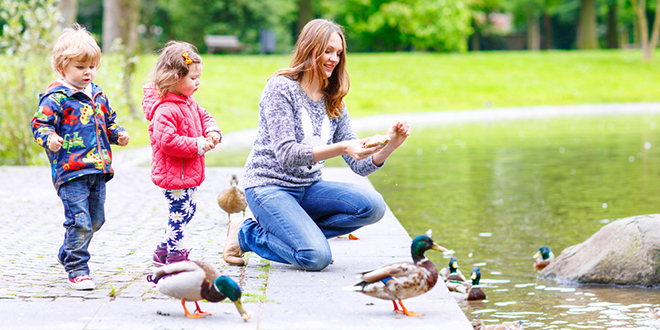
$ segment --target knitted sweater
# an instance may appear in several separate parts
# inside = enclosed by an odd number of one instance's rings
[[[325,161],[314,162],[312,151],[314,146],[325,145],[358,138],[352,127],[348,111],[344,108],[341,116],[336,119],[330,119],[326,113],[325,100],[314,101],[309,98],[298,82],[284,76],[275,76],[270,79],[263,90],[259,105],[259,114],[258,133],[246,163],[243,182],[245,189],[258,186],[275,185],[290,187],[307,186],[322,179],[321,170]],[[357,175],[366,176],[380,168],[373,163],[371,155],[359,162],[346,155],[343,155],[345,162]]]

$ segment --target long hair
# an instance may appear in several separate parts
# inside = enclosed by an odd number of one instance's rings
[[[308,84],[313,81],[320,81],[322,84],[321,89],[325,97],[326,111],[329,117],[335,119],[341,115],[344,105],[343,98],[347,95],[350,85],[349,77],[346,69],[346,43],[342,27],[334,22],[323,19],[314,19],[306,24],[301,32],[296,44],[294,54],[289,68],[281,69],[275,72],[273,75],[282,75],[293,76],[300,84],[304,81]],[[341,37],[343,50],[331,76],[327,77],[323,67],[322,58],[328,46],[331,37],[333,33],[337,33]],[[311,75],[310,79],[304,80],[303,75]]]
[[[196,47],[188,43],[180,41],[169,41],[162,50],[155,67],[150,75],[150,79],[156,89],[161,97],[165,97],[168,92],[172,92],[172,87],[181,79],[188,75],[190,69],[190,65],[197,64],[202,64],[202,59],[197,53]],[[184,52],[187,57],[184,57]]]
[[[64,70],[71,61],[79,61],[83,63],[91,63],[95,66],[99,67],[101,60],[101,50],[90,32],[80,25],[75,23],[72,28],[66,28],[56,41],[52,52],[51,63],[51,67],[60,74],[63,75]]]

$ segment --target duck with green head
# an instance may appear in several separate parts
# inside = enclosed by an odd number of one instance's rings
[[[547,266],[555,259],[554,255],[547,246],[544,246],[540,247],[538,252],[532,257],[536,259],[533,265],[535,270],[537,271],[541,271],[542,270]]]
[[[409,316],[419,316],[423,315],[407,310],[403,304],[402,300],[420,295],[432,289],[435,285],[438,279],[438,272],[436,266],[424,255],[427,250],[447,251],[447,249],[437,244],[430,237],[423,235],[415,237],[411,245],[411,251],[413,263],[407,262],[402,262],[396,263],[363,273],[357,277],[363,281],[345,289],[362,292],[367,295],[386,300],[392,300],[394,307],[394,311]],[[397,299],[401,309],[397,305]]]
[[[486,295],[481,288],[479,284],[481,276],[481,273],[479,267],[475,266],[471,273],[471,278],[472,284],[468,292],[466,300],[482,300],[486,299]]]
[[[156,290],[161,293],[181,300],[185,313],[188,318],[201,318],[207,315],[211,315],[215,313],[201,311],[197,301],[202,300],[206,300],[210,302],[218,302],[228,298],[234,303],[244,321],[247,321],[253,314],[245,311],[241,302],[241,290],[239,285],[227,276],[220,276],[220,272],[206,262],[198,261],[183,261],[164,266],[155,270],[153,274],[147,276],[148,281],[156,284]],[[195,314],[189,313],[185,305],[185,301],[193,301],[197,309]]]

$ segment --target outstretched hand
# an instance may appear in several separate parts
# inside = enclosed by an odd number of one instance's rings
[[[393,150],[399,147],[406,139],[410,134],[410,128],[408,123],[404,120],[397,120],[388,130],[388,134],[391,140],[386,147],[390,147]]]

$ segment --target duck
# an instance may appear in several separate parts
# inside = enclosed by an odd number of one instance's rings
[[[649,314],[650,319],[659,319],[660,317],[660,309],[658,308],[649,308],[649,310],[650,316]]]
[[[472,324],[474,330],[523,330],[523,321],[520,320],[515,322],[506,322],[499,324],[485,325],[482,321],[474,321],[470,324]]]
[[[547,246],[541,246],[538,252],[532,257],[536,259],[533,265],[535,270],[537,271],[541,271],[542,270],[546,267],[555,259],[554,255]]]
[[[219,271],[206,262],[193,260],[174,263],[158,268],[151,274],[147,276],[147,281],[155,284],[156,290],[161,293],[181,300],[186,317],[191,318],[201,318],[215,313],[201,311],[198,302],[203,299],[212,302],[218,302],[228,298],[234,303],[242,319],[246,322],[253,314],[245,311],[241,302],[241,290],[239,285],[227,276],[221,276]],[[193,301],[197,308],[195,314],[190,314],[185,304],[186,301]]]
[[[480,287],[479,282],[480,282],[481,274],[479,267],[475,266],[471,273],[471,279],[472,283],[467,293],[467,300],[482,300],[486,299],[486,295]]]
[[[427,250],[447,251],[447,249],[437,244],[429,237],[425,235],[419,235],[413,240],[411,246],[411,253],[413,262],[400,262],[392,264],[370,271],[362,273],[358,276],[362,281],[352,286],[346,287],[343,289],[359,292],[374,297],[386,300],[392,300],[394,307],[394,312],[413,317],[423,316],[421,314],[410,311],[403,305],[402,300],[420,295],[429,291],[434,287],[438,279],[438,272],[436,266],[424,255]],[[397,307],[397,300],[401,308]]]
[[[243,216],[245,216],[245,211],[248,205],[245,197],[245,193],[238,187],[238,179],[236,174],[232,174],[230,182],[230,187],[221,192],[217,198],[217,202],[221,209],[228,213],[229,221],[231,221],[231,214],[234,213],[243,212]]]
[[[453,256],[449,262],[448,267],[444,267],[440,270],[440,274],[445,282],[450,280],[455,281],[466,282],[466,278],[459,269],[459,266],[457,261],[457,257]]]

